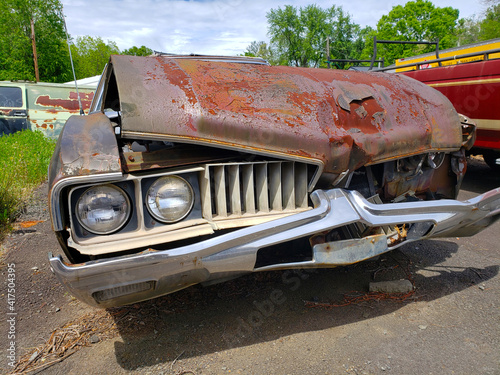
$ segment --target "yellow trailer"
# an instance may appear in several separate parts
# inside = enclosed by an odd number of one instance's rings
[[[485,53],[491,50],[500,49],[500,38],[490,40],[439,51],[439,58],[446,58],[464,55],[469,55],[468,57],[452,59],[447,61],[442,61],[440,66],[446,66],[488,59],[495,59],[500,58],[500,53]],[[436,52],[432,52],[415,56],[403,58],[396,60],[396,72],[400,73],[401,72],[423,69],[434,68],[439,66],[438,62],[424,63],[427,61],[431,61],[436,59]],[[416,64],[412,66],[399,68],[397,66],[405,66],[409,64]]]

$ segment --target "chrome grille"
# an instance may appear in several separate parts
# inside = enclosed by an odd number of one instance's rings
[[[292,212],[308,208],[308,180],[307,165],[302,163],[283,161],[271,162],[211,164],[206,165],[201,185],[202,195],[202,209],[204,218],[213,220],[243,216],[261,215]]]

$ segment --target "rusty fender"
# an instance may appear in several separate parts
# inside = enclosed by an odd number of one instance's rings
[[[370,258],[399,246],[403,243],[424,238],[473,235],[500,217],[500,187],[463,203],[452,200],[422,201],[409,203],[373,204],[364,199],[359,193],[340,189],[314,191],[311,196],[315,209],[265,223],[242,229],[214,238],[190,245],[164,251],[150,250],[140,254],[99,260],[73,265],[65,264],[60,256],[54,257],[49,253],[51,268],[61,282],[73,295],[93,306],[106,307],[133,303],[173,292],[197,283],[226,278],[256,271],[285,268],[312,268],[350,264]],[[258,249],[305,236],[311,236],[317,233],[356,222],[373,227],[407,223],[409,228],[404,240],[394,244],[383,234],[374,235],[359,239],[353,239],[313,245],[313,260],[254,268]],[[116,291],[120,297],[112,296]]]
[[[56,232],[63,229],[60,212],[61,198],[61,192],[64,187],[82,180],[92,175],[94,181],[107,181],[120,178],[122,174],[119,152],[116,138],[113,127],[107,117],[100,112],[91,116],[71,116],[66,123],[58,140],[50,165],[49,174],[49,201],[53,228]]]

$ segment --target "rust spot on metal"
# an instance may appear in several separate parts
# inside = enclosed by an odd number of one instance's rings
[[[190,115],[189,118],[186,124],[190,130],[191,129],[194,132],[198,131],[197,130],[196,125],[195,127],[193,119]]]
[[[127,172],[159,168],[167,168],[194,164],[216,162],[226,161],[235,159],[239,154],[231,151],[211,148],[207,148],[202,146],[190,145],[181,145],[175,147],[166,149],[149,152],[126,152],[123,157],[124,161],[123,166]]]
[[[50,107],[59,108],[70,111],[78,111],[79,109],[78,97],[76,92],[69,92],[69,99],[53,98],[49,95],[41,95],[36,98],[35,104],[46,107]],[[89,109],[94,93],[80,93],[81,100],[83,109],[87,110]],[[57,111],[57,109],[47,109],[47,111]]]
[[[104,173],[122,172],[117,143],[113,128],[109,120],[104,114],[97,113],[86,116],[73,116],[69,118],[60,136],[59,141],[56,147],[55,155],[58,155],[58,159],[52,162],[49,176],[52,186],[62,179],[74,176],[80,176]]]
[[[40,95],[37,99],[35,103],[42,106],[49,107],[58,107],[63,108],[69,110],[78,110],[79,108],[78,103],[77,101],[61,99],[57,98],[52,98],[48,95]]]
[[[393,236],[388,238],[389,242],[389,247],[390,247],[405,241],[407,237],[408,233],[408,229],[407,231],[408,225],[406,224],[402,224],[404,225],[396,225],[394,228],[396,232]]]

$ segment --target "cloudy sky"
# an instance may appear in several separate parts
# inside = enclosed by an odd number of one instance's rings
[[[354,21],[362,26],[368,25],[374,27],[382,15],[386,14],[396,5],[406,3],[406,0],[338,0],[334,1],[318,0],[288,0],[284,1],[266,0],[105,0],[62,0],[68,31],[72,37],[88,35],[116,42],[121,50],[135,46],[144,45],[154,50],[165,52],[233,55],[241,54],[252,41],[268,41],[266,15],[269,10],[287,5],[304,6],[314,3],[323,8],[327,8],[334,4],[340,6],[351,15]],[[432,0],[437,7],[452,6],[459,9],[461,18],[482,13],[486,8],[480,0]]]

